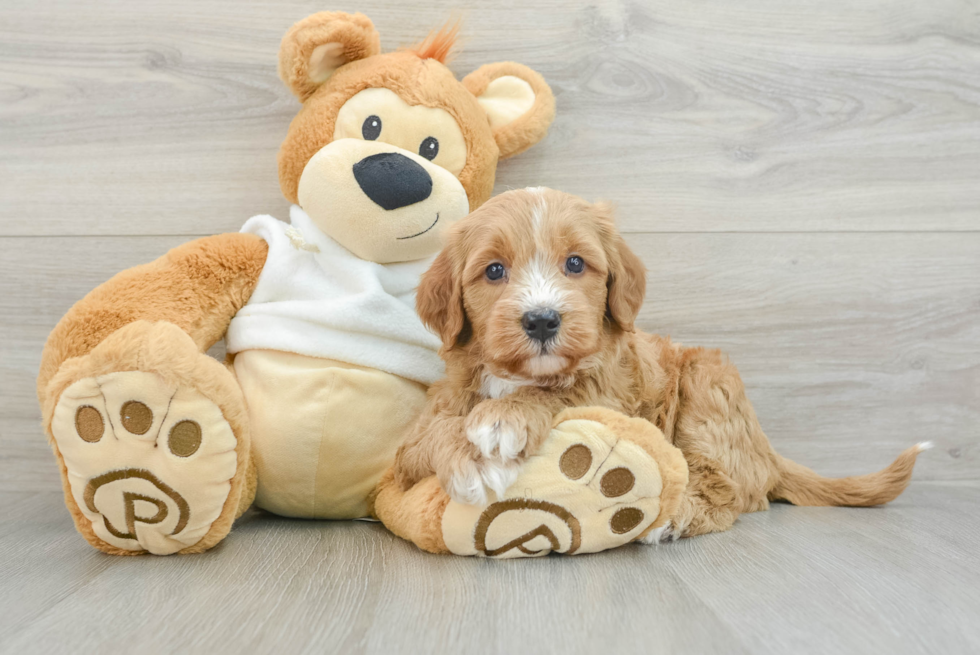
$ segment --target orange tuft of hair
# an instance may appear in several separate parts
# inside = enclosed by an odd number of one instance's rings
[[[441,27],[429,33],[425,39],[416,45],[407,49],[423,59],[433,59],[443,64],[447,64],[454,58],[456,51],[457,39],[461,24],[461,19],[451,20]]]

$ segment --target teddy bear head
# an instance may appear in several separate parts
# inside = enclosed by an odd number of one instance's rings
[[[511,62],[487,64],[459,81],[445,65],[455,40],[456,28],[450,25],[434,32],[416,47],[381,54],[379,35],[370,20],[362,15],[323,11],[298,22],[282,39],[278,74],[303,104],[281,147],[278,162],[281,188],[286,198],[302,207],[321,230],[362,259],[383,263],[421,259],[439,251],[445,229],[491,196],[498,160],[521,152],[543,139],[554,116],[554,96],[541,76],[527,67]]]

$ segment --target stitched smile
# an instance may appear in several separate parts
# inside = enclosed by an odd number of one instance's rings
[[[435,220],[429,227],[422,231],[418,233],[409,236],[396,238],[396,240],[402,240],[414,238],[421,235],[426,233],[432,229],[435,226],[439,219],[440,215],[441,214],[437,213]]]

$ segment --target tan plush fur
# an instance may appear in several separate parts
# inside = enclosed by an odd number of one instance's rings
[[[254,496],[254,467],[248,467],[249,434],[246,408],[241,390],[231,371],[219,362],[199,352],[195,343],[185,331],[170,323],[160,322],[153,323],[141,320],[129,324],[116,331],[87,355],[66,361],[48,384],[44,398],[43,411],[46,431],[51,434],[51,418],[56,402],[67,387],[79,379],[123,371],[142,371],[158,374],[171,384],[192,388],[218,406],[235,433],[238,464],[223,510],[206,535],[194,545],[181,551],[185,553],[203,552],[217,543],[228,533],[245,500],[250,503],[249,495]],[[79,531],[94,547],[111,554],[131,555],[140,552],[120,549],[105,543],[96,536],[89,521],[78,507],[71,493],[65,465],[55,441],[50,440],[61,469],[66,503]]]
[[[449,23],[438,29],[433,31],[418,44],[408,49],[422,59],[432,59],[446,65],[455,57],[457,41],[461,25],[459,20]]]
[[[360,45],[366,41],[363,25],[344,23],[343,28],[330,33],[329,40],[350,41],[352,52],[368,53],[372,56],[353,57],[325,82],[313,89],[296,80],[306,69],[306,59],[314,46],[305,41],[306,35],[319,34],[313,30],[318,21],[329,24],[336,15],[323,11],[304,20],[305,27],[285,35],[282,57],[299,59],[293,64],[280,62],[280,73],[305,104],[293,121],[279,154],[280,185],[286,198],[295,203],[300,176],[311,157],[332,140],[337,115],[342,105],[355,94],[367,88],[386,88],[392,90],[410,105],[443,108],[454,118],[462,130],[467,149],[466,164],[458,177],[468,196],[471,210],[483,204],[492,193],[498,158],[526,150],[544,137],[554,115],[554,99],[551,90],[540,75],[520,64],[491,64],[477,71],[473,80],[460,82],[437,57],[445,57],[452,45],[446,32],[427,46],[425,41],[417,49],[378,54]],[[534,108],[495,133],[491,131],[486,115],[471,89],[485,88],[487,83],[501,74],[513,75],[527,81],[536,92]],[[320,33],[315,43],[323,43],[326,37]],[[296,45],[291,39],[302,38],[302,43]]]
[[[673,535],[689,536],[728,529],[740,513],[767,509],[770,499],[813,505],[875,505],[893,500],[907,485],[918,448],[908,449],[885,471],[855,478],[827,479],[776,454],[763,432],[735,367],[717,350],[682,347],[665,338],[632,330],[643,299],[645,287],[644,267],[615,230],[609,209],[554,190],[511,191],[495,198],[454,227],[447,246],[424,277],[417,296],[419,315],[443,337],[447,377],[430,388],[428,406],[396,458],[395,476],[404,489],[434,472],[450,494],[472,470],[511,467],[536,451],[558,412],[567,407],[598,405],[653,422],[684,455],[690,472],[687,490],[672,518]],[[522,313],[542,304],[558,308],[562,321],[556,337],[543,345],[528,338],[521,326]],[[479,439],[489,429],[501,442],[489,452],[481,452]],[[507,275],[493,282],[486,275],[488,265],[503,264]],[[576,255],[586,263],[582,272],[569,271],[567,259]]]
[[[278,70],[280,78],[300,100],[304,101],[318,89],[321,84],[310,79],[310,60],[316,47],[337,42],[342,46],[343,58],[348,62],[364,59],[380,53],[380,36],[369,19],[361,13],[347,14],[340,12],[321,12],[310,16],[294,24],[283,37],[280,48]]]
[[[550,88],[541,75],[523,65],[513,62],[502,62],[482,66],[465,77],[462,82],[472,95],[481,96],[491,82],[503,76],[513,76],[528,82],[535,94],[534,103],[529,111],[518,120],[493,130],[493,136],[499,149],[501,159],[518,154],[544,138],[555,114],[555,104]]]
[[[264,264],[268,248],[266,243],[254,235],[225,234],[196,240],[175,248],[154,262],[123,271],[95,289],[70,309],[49,336],[43,354],[37,385],[39,397],[44,405],[46,384],[66,359],[84,355],[119,328],[138,320],[167,321],[187,331],[202,352],[221,339],[231,319],[250,297]]]

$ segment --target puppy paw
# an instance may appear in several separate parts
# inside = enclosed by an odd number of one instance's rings
[[[454,467],[444,486],[446,491],[454,501],[467,505],[486,505],[488,501],[487,489],[494,492],[500,498],[518,476],[520,468],[517,464],[502,465],[483,458],[462,459]]]
[[[493,491],[498,497],[502,497],[506,491],[515,481],[520,471],[520,466],[515,464],[502,466],[490,462],[484,461],[480,469],[481,478],[485,487]]]
[[[454,466],[447,479],[442,482],[444,489],[454,501],[467,505],[481,505],[486,503],[486,491],[476,462],[472,460],[462,459]]]
[[[668,521],[667,523],[660,527],[650,531],[650,532],[636,541],[648,545],[657,545],[676,541],[680,536],[680,531],[675,529],[672,522]]]
[[[506,465],[519,459],[527,444],[528,428],[526,420],[518,414],[507,410],[505,405],[489,400],[479,404],[466,420],[465,430],[467,439],[478,448],[483,458]]]

